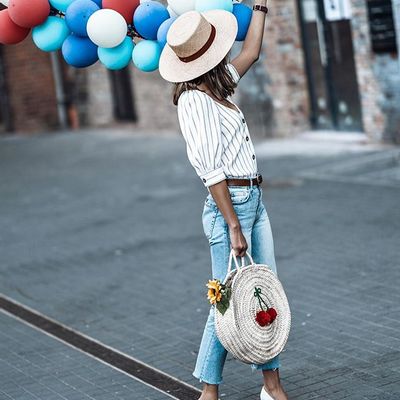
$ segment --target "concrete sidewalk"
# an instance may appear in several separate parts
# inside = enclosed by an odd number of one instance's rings
[[[176,135],[153,136],[135,135],[107,131],[7,139],[0,140],[0,262],[0,292],[102,342],[198,387],[198,382],[191,376],[208,310],[204,284],[210,276],[209,248],[201,224],[201,213],[206,191],[187,161],[183,139]],[[294,140],[256,142],[256,153],[265,184],[264,201],[272,224],[279,277],[285,286],[293,314],[292,329],[287,347],[281,356],[281,377],[291,399],[400,399],[400,393],[400,270],[399,149],[386,146],[357,143],[338,142],[299,138]],[[164,395],[24,325],[8,316],[2,316],[1,378],[0,399],[164,399]],[[262,379],[250,367],[228,357],[220,397],[232,400],[257,399]],[[57,383],[46,361],[48,357],[58,366]],[[95,391],[96,379],[92,381],[85,373],[104,378]],[[73,384],[58,386],[58,380],[68,382],[72,374]]]

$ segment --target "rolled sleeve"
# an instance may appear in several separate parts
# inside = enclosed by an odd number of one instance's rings
[[[200,176],[205,186],[208,187],[215,184],[220,182],[226,179],[226,175],[225,175],[223,167],[220,167],[216,169]]]
[[[241,77],[237,70],[234,66],[233,64],[229,63],[227,65],[228,70],[230,73],[235,83],[238,83]]]
[[[211,97],[201,91],[193,90],[183,92],[178,101],[178,118],[182,133],[186,143],[188,158],[190,162],[206,187],[223,181],[226,177],[222,163],[222,142],[221,123],[218,109]]]

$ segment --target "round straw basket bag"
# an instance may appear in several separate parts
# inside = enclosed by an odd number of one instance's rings
[[[282,351],[288,339],[291,323],[291,314],[287,298],[281,283],[269,266],[262,264],[255,264],[249,253],[245,252],[250,261],[249,265],[245,266],[245,257],[242,258],[240,267],[232,249],[230,255],[227,275],[223,283],[224,291],[229,294],[229,303],[223,314],[215,307],[215,327],[217,336],[224,348],[236,358],[246,363],[263,364],[272,359]],[[232,270],[232,259],[235,263],[236,269]]]

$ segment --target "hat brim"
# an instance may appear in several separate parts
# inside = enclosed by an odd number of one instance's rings
[[[166,80],[173,83],[190,81],[206,73],[220,63],[229,52],[236,39],[238,28],[236,17],[231,13],[226,10],[211,10],[201,13],[216,29],[216,36],[210,48],[201,56],[197,59],[189,62],[185,62],[181,61],[172,49],[167,42],[161,54],[159,64],[159,71],[161,76]]]

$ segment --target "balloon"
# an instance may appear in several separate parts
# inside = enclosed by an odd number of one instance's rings
[[[168,4],[169,6],[175,14],[180,15],[188,11],[190,11],[195,10],[195,6],[196,0],[168,0]]]
[[[129,64],[132,59],[132,54],[134,47],[133,41],[130,37],[126,37],[122,43],[118,46],[113,48],[98,48],[98,53],[99,59],[108,69],[115,70],[121,69],[125,67]]]
[[[178,17],[179,15],[175,12],[173,10],[169,5],[167,8],[167,10],[168,12],[171,17]]]
[[[68,7],[74,0],[49,0],[51,5],[56,9],[65,13]]]
[[[235,16],[237,20],[238,24],[238,31],[236,39],[238,41],[243,41],[245,38],[251,21],[252,15],[252,10],[247,6],[243,4],[238,3],[233,5],[233,13]]]
[[[139,5],[140,4],[140,0],[103,0],[103,8],[106,9],[112,9],[120,13],[125,19],[128,24],[132,24],[133,15],[136,9]]]
[[[168,31],[173,22],[176,20],[176,17],[170,17],[170,18],[164,21],[160,26],[157,33],[157,40],[161,47],[162,48],[164,47],[167,42],[167,39],[166,39]]]
[[[54,16],[50,16],[44,23],[32,29],[32,38],[36,46],[43,51],[49,52],[58,50],[62,47],[64,40],[69,36],[70,32],[64,19]]]
[[[97,45],[104,48],[112,48],[117,46],[123,42],[127,34],[127,25],[125,20],[122,15],[115,11],[110,9],[101,9],[92,14],[89,19],[87,25],[87,32],[90,39]]]
[[[150,40],[142,40],[134,47],[132,55],[133,62],[137,68],[145,72],[150,72],[155,70],[158,68],[161,52],[161,48],[158,42]]]
[[[195,10],[202,12],[215,9],[222,9],[232,13],[233,10],[233,5],[232,0],[196,0],[195,5]]]
[[[86,37],[80,37],[72,34],[67,37],[62,46],[62,53],[65,60],[69,65],[79,68],[87,67],[93,64],[98,60],[97,47],[96,45],[92,43],[90,39]]]
[[[46,20],[49,15],[50,11],[50,6],[48,0],[10,0],[8,9],[10,17],[16,24],[22,27],[29,28],[42,24]]]
[[[30,28],[24,28],[17,25],[11,20],[8,9],[0,11],[0,44],[16,44],[20,42],[26,38],[30,32]]]
[[[69,29],[76,35],[84,37],[88,36],[86,28],[89,17],[95,12],[99,10],[99,8],[95,2],[91,0],[75,0],[67,9],[65,16],[65,19]]]
[[[96,3],[96,5],[100,8],[102,8],[102,0],[91,0]]]
[[[146,39],[157,40],[157,32],[161,24],[170,17],[170,16],[166,8],[161,4],[155,1],[146,1],[141,4],[136,10],[134,14],[133,21],[134,26],[137,31],[140,35]]]

